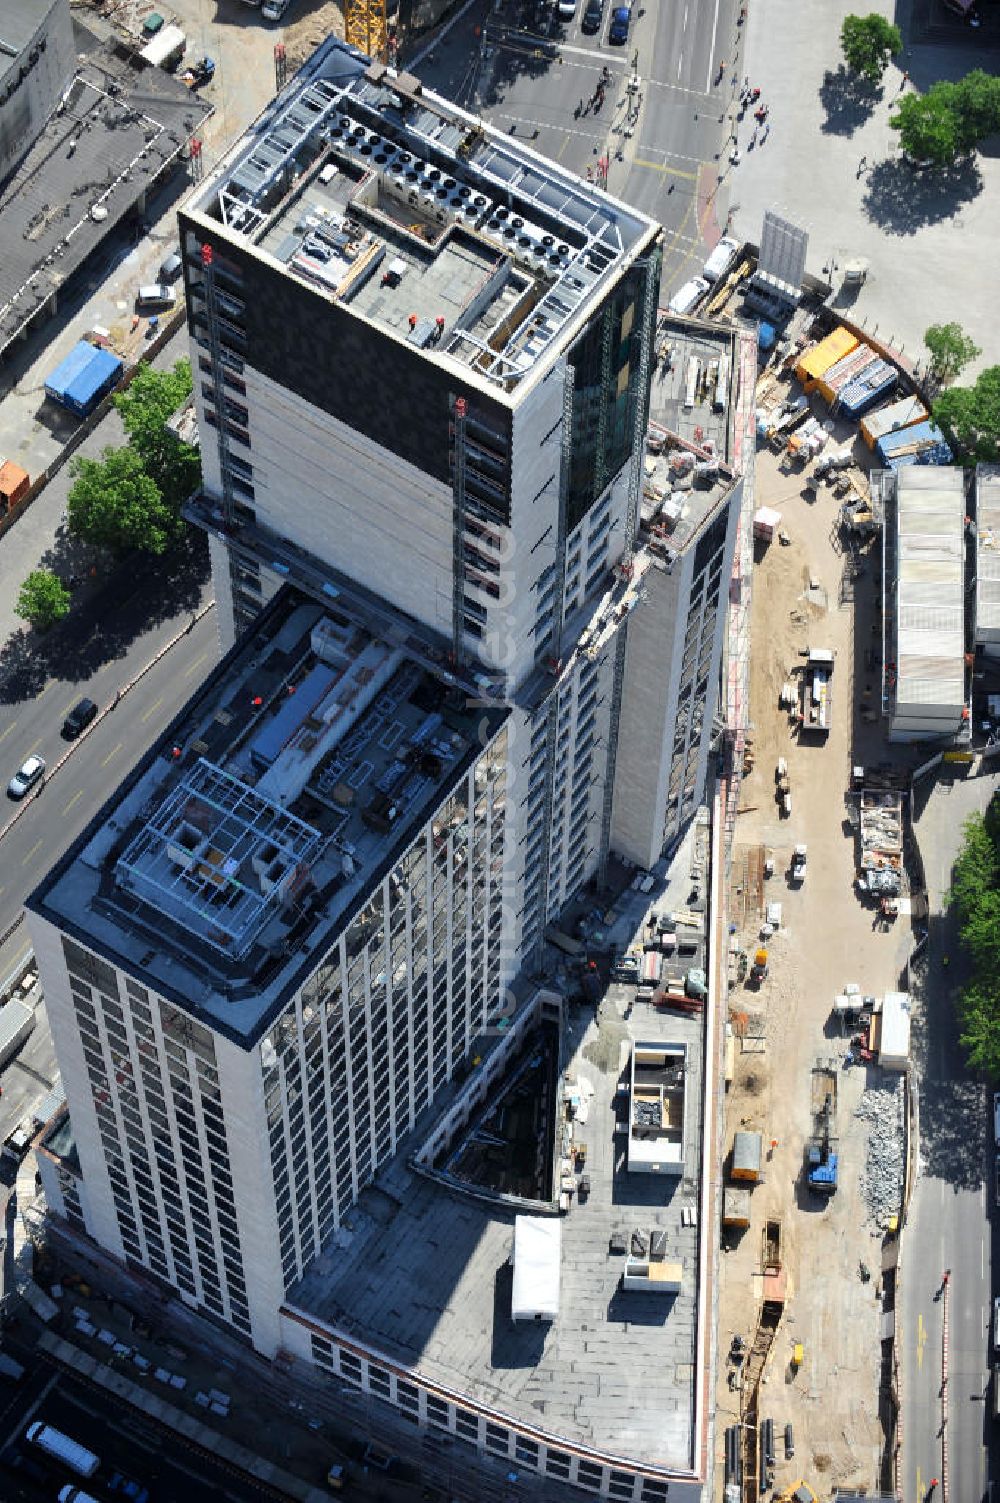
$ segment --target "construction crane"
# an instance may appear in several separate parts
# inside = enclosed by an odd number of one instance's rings
[[[387,52],[386,0],[345,0],[345,40],[362,53],[374,59],[384,60]]]

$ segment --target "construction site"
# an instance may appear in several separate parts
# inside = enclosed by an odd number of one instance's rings
[[[754,1502],[767,1490],[779,1498],[829,1497],[839,1489],[873,1493],[893,1489],[894,1398],[890,1333],[906,1148],[905,1063],[879,1050],[911,947],[914,900],[908,893],[903,859],[906,798],[888,766],[879,706],[880,519],[869,498],[867,471],[880,462],[865,430],[835,401],[828,407],[800,368],[810,353],[767,371],[758,386],[750,707],[735,828],[730,893],[730,1047],[724,1145],[726,1155],[719,1321],[717,1495]]]

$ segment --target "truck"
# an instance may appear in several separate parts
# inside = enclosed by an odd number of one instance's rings
[[[94,1476],[100,1465],[100,1458],[81,1443],[42,1421],[34,1421],[25,1432],[27,1440],[77,1474],[88,1479]]]
[[[801,683],[800,733],[825,737],[829,734],[832,716],[832,690],[831,685],[834,663],[834,653],[828,648],[809,648]]]
[[[806,1169],[808,1186],[815,1193],[828,1196],[836,1192],[838,1180],[837,1102],[838,1076],[834,1066],[819,1064],[812,1070],[812,1132],[806,1144]]]
[[[793,883],[800,884],[804,882],[807,868],[807,846],[804,842],[795,846],[793,851],[790,874],[790,878]]]
[[[80,341],[44,382],[45,396],[80,417],[87,416],[119,381],[124,370],[124,362],[110,350],[100,348],[84,340]]]
[[[13,998],[0,1008],[0,1069],[4,1068],[30,1035],[35,1025],[35,1015],[33,1009],[24,1002]]]

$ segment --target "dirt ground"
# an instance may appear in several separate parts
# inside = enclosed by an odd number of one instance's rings
[[[777,457],[762,448],[757,457],[757,504],[779,509],[790,544],[772,543],[756,563],[753,597],[751,703],[755,767],[744,780],[735,843],[732,914],[738,941],[754,954],[761,917],[756,898],[783,903],[782,927],[770,942],[770,974],[759,989],[734,984],[729,1008],[746,1012],[754,1039],[737,1046],[736,1069],[726,1108],[726,1148],[741,1125],[761,1131],[765,1146],[776,1140],[752,1199],[751,1226],[722,1258],[720,1317],[719,1449],[724,1428],[740,1417],[740,1393],[728,1388],[725,1354],[735,1333],[752,1342],[760,1306],[762,1233],[765,1219],[781,1220],[787,1301],[761,1385],[759,1416],[774,1418],[777,1437],[776,1491],[803,1477],[826,1499],[834,1487],[872,1488],[877,1482],[882,1437],[878,1416],[880,1234],[867,1225],[860,1187],[868,1127],[853,1115],[863,1090],[885,1078],[877,1067],[845,1066],[849,1040],[830,1019],[833,996],[851,981],[877,996],[897,985],[909,938],[900,921],[895,930],[873,928],[872,913],[854,895],[855,847],[845,799],[852,763],[877,763],[888,755],[879,725],[861,721],[859,705],[878,702],[878,678],[870,653],[877,648],[879,549],[855,561],[840,550],[837,522],[840,504],[824,484],[813,502],[800,494],[808,467],[782,475]],[[811,1119],[811,1068],[833,1059],[839,1078],[840,1186],[831,1200],[818,1199],[802,1187],[803,1155]],[[797,739],[778,701],[779,690],[806,646],[834,649],[833,722],[828,740]],[[789,762],[792,817],[780,818],[775,791],[775,764],[781,755]],[[808,844],[808,871],[802,888],[791,887],[787,876],[793,845]],[[754,851],[760,846],[774,853],[774,875],[762,884],[753,882]],[[795,1460],[786,1462],[781,1438],[786,1422],[794,1424]],[[796,1374],[790,1364],[796,1342],[804,1344],[804,1363]],[[841,424],[832,442],[848,443],[855,430]],[[870,1283],[859,1278],[861,1260],[873,1271]]]

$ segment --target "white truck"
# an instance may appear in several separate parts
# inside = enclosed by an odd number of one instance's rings
[[[800,884],[805,880],[807,865],[807,847],[804,843],[795,845],[793,852],[790,875],[792,882]]]
[[[42,1421],[36,1421],[29,1425],[26,1434],[27,1440],[74,1472],[85,1478],[92,1478],[100,1464],[100,1458],[81,1443]]]

